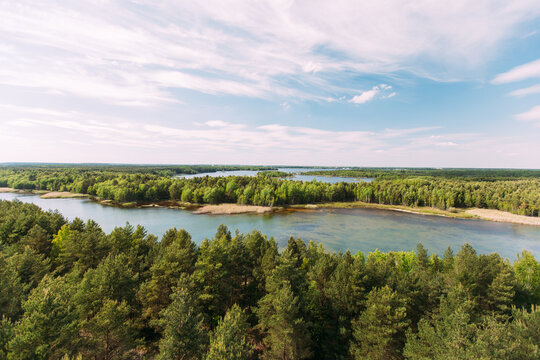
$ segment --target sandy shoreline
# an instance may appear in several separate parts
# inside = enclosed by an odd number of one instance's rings
[[[499,210],[489,209],[482,209],[476,208],[466,210],[465,213],[477,216],[481,219],[490,221],[512,223],[527,225],[540,226],[540,217],[535,217],[520,215],[515,214]]]
[[[48,192],[40,196],[40,197],[45,199],[56,198],[75,198],[88,197],[89,195],[77,193],[73,193],[64,191],[62,192],[54,191],[52,192]]]
[[[0,193],[4,193],[17,192],[22,192],[19,190],[7,187],[0,187]]]
[[[315,205],[299,205],[291,207],[293,210],[298,209],[306,210],[332,208],[338,209],[369,208],[402,212],[420,215],[426,215],[439,216],[463,219],[477,219],[489,221],[511,223],[525,225],[540,226],[540,217],[534,217],[515,214],[499,210],[491,209],[481,209],[477,208],[471,209],[455,209],[452,211],[439,209],[428,207],[409,207],[398,205],[391,205],[357,202],[338,202],[336,203],[327,203]]]
[[[201,214],[224,215],[243,214],[247,213],[260,214],[270,213],[274,210],[270,207],[250,205],[228,204],[220,204],[218,205],[205,205],[201,207],[194,211],[195,214]]]
[[[40,195],[40,197],[45,199],[60,198],[85,198],[90,196],[86,194],[74,193],[65,191],[61,192],[56,191],[36,190],[31,190],[15,189],[7,187],[0,187],[0,193],[20,193],[29,194]]]

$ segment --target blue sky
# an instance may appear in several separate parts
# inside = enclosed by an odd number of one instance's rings
[[[0,3],[0,161],[59,162],[261,164],[363,166],[505,167],[540,168],[540,1],[342,1],[140,1],[23,1]]]

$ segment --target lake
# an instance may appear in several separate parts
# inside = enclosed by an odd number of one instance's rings
[[[330,176],[301,175],[301,172],[328,170],[335,170],[337,169],[323,168],[278,168],[278,171],[282,171],[294,175],[287,179],[310,182],[314,180],[328,183],[351,182],[355,183],[358,182],[369,182],[373,181],[373,178],[357,178]],[[256,176],[259,171],[239,170],[235,170],[233,171],[223,171],[204,173],[181,175],[175,177],[190,179],[189,178],[203,177],[205,176],[216,177],[239,176],[249,176],[251,177]]]
[[[306,241],[312,240],[322,243],[328,251],[359,251],[368,252],[377,249],[384,251],[414,250],[419,241],[430,251],[441,255],[449,245],[457,252],[463,243],[468,242],[480,253],[498,252],[502,256],[512,260],[524,249],[531,251],[537,259],[540,258],[540,227],[475,220],[456,219],[376,209],[323,209],[262,215],[245,214],[239,215],[195,215],[191,211],[165,208],[120,208],[104,206],[87,199],[42,199],[36,195],[8,193],[0,193],[0,199],[7,200],[17,199],[24,202],[33,203],[44,209],[55,209],[70,219],[78,217],[84,220],[92,219],[99,223],[107,233],[117,226],[122,226],[126,223],[143,225],[149,232],[160,236],[170,227],[185,228],[192,236],[194,241],[199,244],[205,238],[212,237],[220,224],[226,224],[231,231],[249,232],[255,229],[275,238],[282,247],[290,236],[299,237]]]

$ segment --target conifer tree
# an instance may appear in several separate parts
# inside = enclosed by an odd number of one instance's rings
[[[163,336],[159,344],[159,360],[198,360],[202,358],[207,342],[207,333],[203,326],[203,318],[199,311],[195,305],[195,296],[184,282],[175,290],[171,296],[172,302],[161,314],[161,325],[164,329]]]
[[[125,300],[121,302],[114,300],[106,299],[96,315],[87,321],[84,325],[85,330],[90,332],[93,335],[89,341],[91,344],[91,352],[92,356],[106,360],[117,359],[122,358],[122,354],[133,348],[135,343],[134,338],[134,330],[130,316],[130,310]]]
[[[521,289],[524,293],[526,303],[531,303],[536,304],[540,303],[540,264],[530,252],[524,250],[514,263],[513,265],[516,278]]]
[[[285,279],[280,286],[275,288],[259,301],[259,306],[256,311],[259,321],[259,326],[264,335],[265,352],[263,354],[264,359],[276,359],[284,360],[303,359],[308,358],[311,354],[309,346],[311,340],[304,321],[300,314],[298,297],[294,296],[290,282]]]
[[[490,285],[488,289],[488,295],[486,300],[489,305],[489,312],[494,313],[497,319],[502,320],[508,319],[511,313],[511,306],[515,293],[514,287],[515,285],[515,280],[509,264],[502,264],[501,270]]]
[[[405,329],[407,325],[405,304],[394,291],[387,286],[373,289],[368,295],[366,303],[366,309],[353,324],[353,332],[354,340],[351,346],[351,354],[356,359],[399,359],[403,344],[403,338]]]
[[[13,330],[14,324],[4,314],[0,320],[0,359],[7,359],[8,353],[8,344],[13,337]]]
[[[219,360],[223,359],[236,360],[250,360],[253,353],[253,346],[249,341],[248,337],[249,325],[247,321],[247,317],[237,304],[234,304],[227,312],[211,335],[209,349],[205,357],[206,360]]]
[[[193,271],[196,258],[196,246],[191,237],[185,230],[173,228],[167,231],[163,238],[160,251],[154,263],[150,269],[151,277],[149,281],[143,283],[139,291],[138,296],[143,305],[143,318],[155,325],[160,311],[165,308],[170,304],[170,295],[179,278],[184,274],[190,275]]]
[[[78,326],[76,313],[72,301],[73,290],[63,278],[54,278],[47,274],[35,289],[31,292],[29,297],[23,304],[24,315],[20,322],[13,327],[13,338],[8,345],[10,360],[21,360],[26,359],[33,360],[59,358],[64,354],[73,352],[77,337]]]

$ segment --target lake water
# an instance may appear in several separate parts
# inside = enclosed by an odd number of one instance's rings
[[[312,240],[322,243],[327,250],[336,251],[343,251],[347,250],[368,252],[377,249],[383,251],[414,250],[420,241],[431,253],[435,252],[441,255],[449,245],[457,252],[463,243],[468,242],[480,253],[497,252],[504,257],[513,260],[519,252],[526,249],[532,252],[540,260],[540,227],[475,220],[469,220],[420,215],[377,209],[335,209],[315,210],[259,215],[246,214],[238,215],[195,215],[191,211],[165,208],[120,208],[104,206],[86,199],[42,199],[36,195],[0,193],[0,199],[7,200],[17,199],[24,202],[34,203],[44,209],[55,209],[70,219],[78,217],[84,220],[92,219],[99,223],[105,231],[109,232],[117,226],[122,226],[127,222],[134,225],[141,224],[151,233],[161,235],[170,227],[185,228],[192,236],[194,241],[199,244],[206,237],[212,237],[220,224],[226,224],[231,231],[249,232],[255,229],[275,238],[282,247],[290,236],[297,236],[306,241]]]
[[[328,183],[351,182],[370,182],[374,180],[371,178],[361,178],[361,179],[346,177],[330,177],[324,176],[302,175],[298,173],[319,170],[337,170],[335,169],[297,168],[278,168],[278,171],[286,172],[294,175],[288,179],[299,181],[304,181],[308,182],[314,180]],[[214,172],[183,175],[178,175],[177,177],[189,179],[190,178],[202,177],[206,176],[215,177],[240,176],[256,176],[259,171],[238,170],[234,171],[222,171]]]

